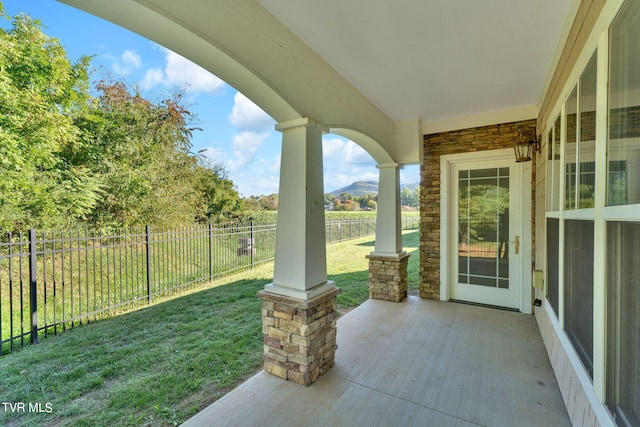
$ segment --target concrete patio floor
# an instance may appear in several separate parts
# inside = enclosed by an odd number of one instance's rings
[[[499,426],[571,426],[534,317],[518,313],[464,304],[424,300],[411,296],[401,303],[370,300],[338,319],[338,348],[334,367],[311,386],[305,387],[272,376],[262,371],[186,422],[184,426]]]

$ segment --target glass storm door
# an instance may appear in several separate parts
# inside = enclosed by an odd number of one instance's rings
[[[511,160],[458,163],[452,169],[451,184],[455,191],[452,200],[453,208],[450,223],[454,229],[452,237],[452,260],[457,270],[453,276],[452,299],[512,308],[519,308],[522,282],[519,278],[521,257],[520,252],[520,226],[519,222],[521,207],[519,187],[519,176],[514,172],[519,167]]]

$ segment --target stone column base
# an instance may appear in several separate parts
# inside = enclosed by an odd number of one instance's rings
[[[264,345],[264,370],[277,377],[307,386],[313,383],[333,366],[337,347],[336,340],[336,330],[337,308],[336,297],[341,291],[340,287],[309,300],[304,300],[263,291],[258,292],[258,297],[263,300],[262,314]]]
[[[369,260],[369,298],[374,299],[400,302],[406,298],[408,293],[408,277],[407,266],[410,255],[405,253],[397,257],[388,257],[371,254],[366,256]]]

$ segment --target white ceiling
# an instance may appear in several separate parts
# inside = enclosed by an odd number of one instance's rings
[[[394,121],[418,119],[429,122],[537,105],[572,5],[571,0],[269,0],[258,0],[262,5]]]

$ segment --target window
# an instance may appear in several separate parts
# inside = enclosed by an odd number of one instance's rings
[[[640,93],[640,1],[626,1],[610,27],[607,162],[607,190],[605,218],[609,215],[610,220],[607,224],[607,253],[606,314],[607,318],[606,341],[606,403],[614,417],[616,424],[622,426],[640,426],[640,222],[620,221],[618,214],[622,213],[627,218],[640,218]]]
[[[561,119],[559,115],[555,121],[553,127],[549,130],[547,142],[548,155],[547,192],[547,211],[559,211],[559,197],[560,161]]]
[[[613,414],[618,425],[635,426],[640,425],[640,264],[640,223],[622,222],[612,222],[607,224],[608,238],[608,281],[607,286],[608,298],[607,317],[607,357],[608,361],[606,402]]]
[[[576,86],[572,91],[566,102],[565,108],[566,122],[566,136],[564,164],[565,170],[565,210],[589,208],[594,207],[595,184],[595,151],[596,117],[597,56],[595,52],[584,70]]]
[[[547,218],[547,274],[547,298],[557,317],[559,310],[558,312],[559,305],[559,220],[556,218]]]
[[[565,209],[570,210],[575,209],[576,193],[576,173],[577,151],[577,88],[575,86],[565,104],[566,126],[566,134],[564,158],[565,176]]]
[[[609,87],[609,130],[607,151],[608,157],[608,186],[607,205],[610,206],[640,203],[640,94],[638,90],[640,86],[640,30],[640,3],[628,0],[618,14],[611,27],[610,34]],[[620,161],[625,163],[624,171],[620,172]]]
[[[580,165],[579,169],[578,184],[578,209],[594,207],[595,175],[595,149],[596,127],[596,106],[597,58],[594,52],[579,81],[579,131],[578,160]]]
[[[593,277],[594,237],[594,221],[570,220],[565,220],[564,257],[564,306],[565,328],[567,334],[589,374],[593,376]]]

